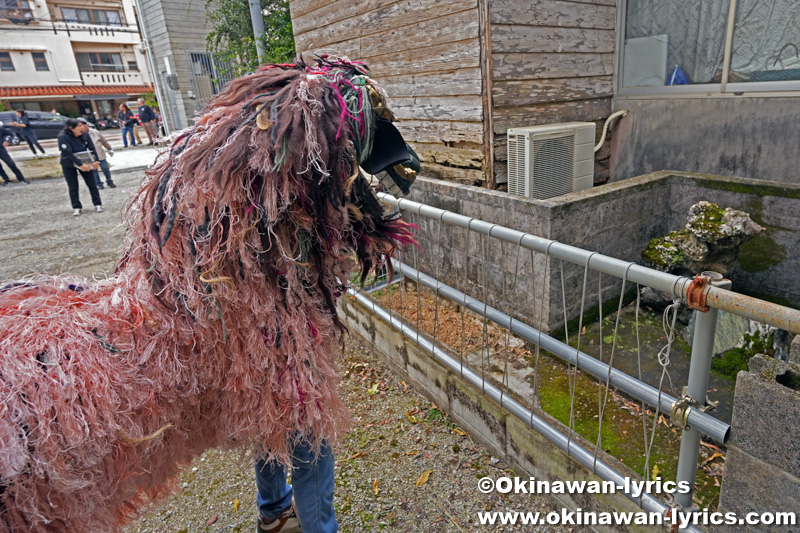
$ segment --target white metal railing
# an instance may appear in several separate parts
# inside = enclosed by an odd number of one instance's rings
[[[669,416],[683,429],[676,481],[684,481],[694,488],[701,433],[721,443],[726,442],[730,434],[730,426],[705,412],[707,390],[718,310],[723,310],[795,333],[800,333],[800,311],[731,292],[720,274],[710,273],[694,279],[676,276],[596,253],[416,202],[380,193],[380,199],[391,207],[414,213],[437,224],[433,257],[441,257],[441,228],[463,228],[467,234],[477,234],[543,255],[546,264],[554,258],[584,268],[584,282],[580,313],[584,312],[586,281],[590,270],[621,279],[620,312],[627,283],[649,287],[670,295],[677,301],[689,303],[698,310],[686,396],[678,398],[614,368],[613,361],[619,323],[615,324],[611,358],[606,364],[580,351],[580,331],[577,348],[560,341],[488,304],[487,297],[482,301],[440,281],[437,273],[431,276],[410,265],[394,260],[394,269],[407,279],[414,281],[418,289],[425,287],[435,293],[438,319],[438,297],[443,297],[493,323],[536,347],[545,350],[605,383],[607,400],[609,387],[613,387],[656,409],[649,447],[645,430],[645,445],[648,456],[660,413]],[[535,414],[533,406],[527,407],[518,400],[519,394],[509,394],[486,378],[485,369],[476,370],[450,355],[436,338],[437,325],[431,339],[392,312],[384,309],[362,292],[350,291],[360,302],[461,376],[500,404],[603,479],[619,482],[621,474],[598,458],[600,437],[595,451],[591,452],[575,443],[572,437],[573,427],[564,435]],[[638,498],[626,495],[647,511],[662,512],[669,507],[653,496],[645,494]],[[687,509],[692,503],[692,493],[676,495],[675,502]],[[665,346],[667,365],[672,338]],[[599,413],[602,424],[603,406]],[[570,400],[574,404],[574,388]]]

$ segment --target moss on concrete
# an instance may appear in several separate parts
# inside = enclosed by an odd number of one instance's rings
[[[800,189],[789,186],[784,187],[770,184],[760,184],[748,183],[732,178],[730,180],[720,179],[711,179],[700,176],[687,177],[691,179],[700,186],[706,188],[759,196],[769,196],[787,198],[800,199]]]
[[[600,306],[596,305],[584,311],[582,323],[580,315],[568,321],[566,330],[564,326],[550,332],[549,335],[554,338],[560,340],[565,339],[567,330],[573,336],[578,329],[579,325],[588,326],[597,322],[600,317]],[[616,311],[619,305],[619,295],[606,299],[602,304],[603,316],[607,316]],[[636,291],[635,287],[630,287],[623,298],[623,306],[627,305],[636,299]]]
[[[774,266],[781,264],[787,259],[786,248],[775,241],[771,236],[772,230],[768,229],[763,231],[750,240],[741,245],[739,252],[738,259],[740,267],[746,272],[750,273],[763,272]]]
[[[774,349],[773,347],[774,337],[772,333],[764,337],[760,336],[757,332],[752,334],[745,334],[743,340],[743,346],[733,348],[723,353],[721,357],[712,360],[712,372],[719,376],[734,380],[739,372],[748,370],[748,364],[750,359],[757,354],[761,354],[774,355]]]

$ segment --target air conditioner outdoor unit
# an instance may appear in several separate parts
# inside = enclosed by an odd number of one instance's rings
[[[590,122],[565,123],[508,129],[508,193],[538,199],[545,199],[593,187],[595,124]]]

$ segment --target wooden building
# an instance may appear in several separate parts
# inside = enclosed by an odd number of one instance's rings
[[[625,108],[630,113],[612,130],[613,138],[595,155],[594,184],[661,170],[677,170],[797,183],[795,168],[800,157],[800,125],[795,112],[800,94],[800,6],[792,0],[566,0],[290,0],[298,53],[323,52],[365,60],[388,92],[402,132],[418,148],[426,175],[445,177],[468,183],[485,179],[491,187],[506,180],[506,132],[508,128],[576,121],[594,121],[599,128],[612,111]]]
[[[321,52],[343,55],[368,62],[376,79],[386,88],[401,131],[419,152],[426,174],[451,178],[470,183],[505,176],[505,132],[510,127],[578,120],[584,121],[603,120],[611,111],[615,0],[601,0],[590,4],[557,0],[511,0],[503,2],[484,0],[291,0],[291,10],[298,53]],[[495,166],[484,164],[494,158]]]

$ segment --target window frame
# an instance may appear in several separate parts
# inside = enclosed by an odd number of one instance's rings
[[[126,71],[121,52],[75,52],[75,58],[80,71],[85,72],[97,72],[118,73]],[[84,68],[85,64],[80,59],[81,55],[86,56],[88,63],[89,69]],[[110,62],[103,62],[101,55],[107,55]],[[99,66],[101,67],[105,65],[116,66],[120,68],[96,68]],[[112,56],[117,56],[119,63],[114,62]]]
[[[38,51],[32,51],[31,54],[36,72],[41,72],[50,71],[49,64],[47,60],[46,53]],[[36,54],[41,55],[41,58],[37,60]],[[42,66],[41,62],[43,62],[43,68],[39,68]]]
[[[728,18],[725,25],[726,37],[721,82],[712,84],[668,85],[649,87],[624,87],[622,72],[624,61],[624,47],[626,40],[628,3],[632,0],[619,0],[617,4],[617,27],[616,48],[614,56],[614,82],[615,96],[623,98],[660,99],[695,97],[737,97],[746,95],[759,97],[774,96],[784,97],[800,95],[800,80],[745,82],[727,82],[730,71],[730,59],[732,55],[733,37],[736,21],[737,0],[728,0]]]
[[[61,12],[63,23],[84,24],[114,27],[122,27],[122,15],[118,10],[106,9],[98,9],[83,7],[77,7],[61,6]],[[83,21],[79,19],[78,12],[85,12],[89,21]],[[106,20],[102,22],[97,21],[96,13],[102,13]],[[108,21],[108,13],[113,13],[117,20],[113,22]],[[65,9],[74,12],[74,18],[68,18]]]
[[[7,58],[0,57],[0,72],[12,72],[16,71],[12,56],[10,51],[0,51],[0,55],[6,55]],[[10,68],[5,67],[6,63],[10,65]]]

